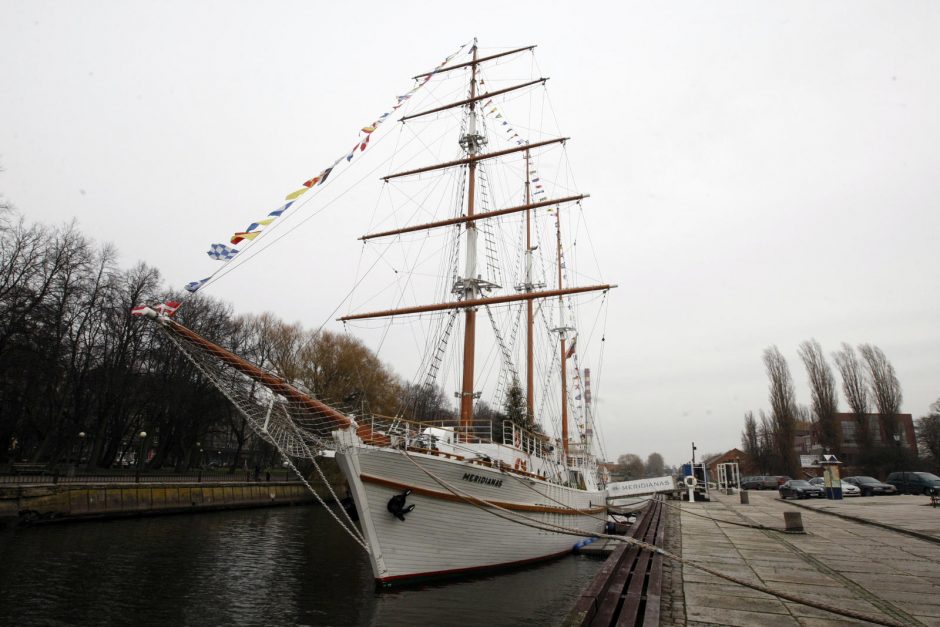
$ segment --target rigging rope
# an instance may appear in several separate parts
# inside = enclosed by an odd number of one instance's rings
[[[581,537],[601,538],[626,543],[662,556],[673,561],[693,567],[725,580],[777,597],[833,613],[889,627],[907,627],[904,623],[834,606],[751,582],[723,573],[696,561],[685,559],[662,548],[628,536],[620,536],[603,533],[594,533],[541,521],[510,511],[496,504],[465,493],[442,479],[438,478],[412,459],[406,451],[401,451],[408,460],[437,483],[462,500],[486,512],[514,523],[540,530]],[[516,515],[518,519],[503,515],[494,510]]]

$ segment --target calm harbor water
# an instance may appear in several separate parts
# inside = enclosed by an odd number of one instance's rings
[[[312,506],[248,510],[62,524],[0,531],[0,625],[108,624],[219,625],[549,625],[558,624],[603,562],[591,558],[572,556],[530,568],[497,575],[389,591],[376,591],[366,555],[337,525],[322,508]]]

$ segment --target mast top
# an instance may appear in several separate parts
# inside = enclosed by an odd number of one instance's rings
[[[532,45],[525,47],[519,48],[479,58],[474,61],[467,62],[443,68],[437,71],[420,74],[413,77],[416,80],[424,78],[432,74],[436,75],[453,70],[467,67],[491,60],[518,53],[534,49],[537,45]],[[476,48],[476,38],[472,47]]]

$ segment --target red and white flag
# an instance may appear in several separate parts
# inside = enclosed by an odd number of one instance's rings
[[[140,316],[144,315],[150,308],[146,305],[140,305],[133,307],[130,311],[131,315]]]
[[[180,306],[180,303],[176,301],[167,301],[167,302],[157,305],[153,308],[157,313],[164,314],[170,317],[172,317]]]

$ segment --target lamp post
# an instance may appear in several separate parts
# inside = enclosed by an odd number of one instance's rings
[[[80,444],[78,453],[77,457],[75,461],[75,468],[77,469],[81,464],[85,441],[87,435],[84,431],[80,431],[78,434]]]
[[[139,483],[140,479],[141,467],[142,467],[144,452],[144,447],[147,435],[147,431],[142,431],[138,434],[140,439],[140,445],[138,455],[135,482]]]

